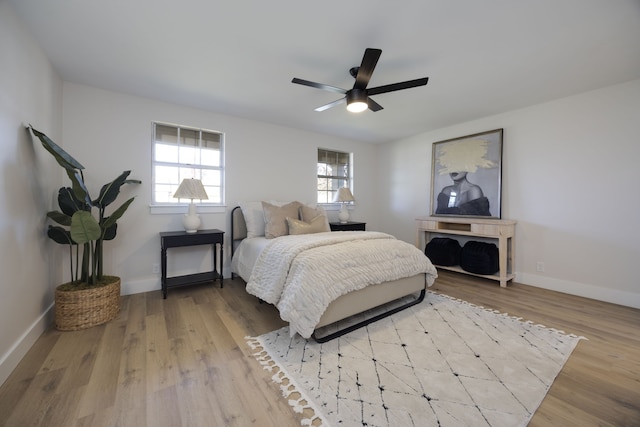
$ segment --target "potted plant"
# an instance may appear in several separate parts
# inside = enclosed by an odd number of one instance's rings
[[[103,185],[97,198],[92,199],[85,184],[82,165],[47,136],[29,125],[32,132],[41,142],[43,146],[65,170],[71,182],[72,186],[59,188],[57,200],[60,210],[47,212],[47,217],[57,225],[49,225],[47,236],[57,243],[68,246],[70,263],[70,282],[57,286],[55,294],[55,309],[56,327],[61,330],[73,330],[84,329],[104,323],[116,317],[119,311],[120,293],[120,277],[105,275],[103,271],[103,247],[104,241],[115,239],[118,222],[135,198],[130,198],[107,216],[106,208],[117,199],[122,185],[131,183],[140,184],[139,180],[127,179],[131,171],[125,171],[112,181]]]

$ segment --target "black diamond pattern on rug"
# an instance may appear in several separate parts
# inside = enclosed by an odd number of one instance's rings
[[[303,394],[303,398],[289,402],[298,410],[303,409],[301,404],[306,398],[323,425],[342,426],[516,426],[527,424],[580,338],[431,292],[423,303],[324,344],[308,341],[298,336],[291,337],[287,327],[255,338],[248,338],[249,345],[259,350],[256,356],[267,368],[275,371],[274,382],[292,382],[294,386],[282,386],[283,392],[288,397],[294,389]]]

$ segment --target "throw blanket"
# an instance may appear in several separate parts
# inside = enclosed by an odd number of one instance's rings
[[[427,286],[431,286],[437,276],[436,270],[429,260],[419,249],[388,234],[377,232],[329,232],[315,234],[282,236],[273,240],[260,254],[246,287],[246,291],[279,308],[281,318],[290,323],[291,334],[298,333],[305,338],[310,337],[320,318],[330,303],[342,295],[370,285],[426,273]]]

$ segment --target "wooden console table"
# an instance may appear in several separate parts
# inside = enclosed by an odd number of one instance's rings
[[[464,218],[457,217],[453,218],[432,216],[417,218],[417,233],[416,246],[423,251],[426,244],[436,235],[455,235],[497,240],[499,255],[499,272],[492,275],[480,275],[468,272],[457,266],[436,266],[437,268],[464,273],[499,281],[501,287],[506,287],[508,282],[514,278],[514,242],[516,221],[512,220]]]
[[[187,285],[211,282],[220,279],[221,289],[223,286],[223,240],[224,232],[217,229],[212,229],[208,230],[199,230],[194,233],[187,233],[186,231],[160,232],[161,244],[161,283],[163,296],[166,300],[168,288],[177,287]],[[190,246],[197,245],[212,245],[213,255],[213,270],[208,272],[198,273],[172,277],[167,277],[167,248]],[[220,272],[217,271],[217,255],[216,246],[220,245]]]

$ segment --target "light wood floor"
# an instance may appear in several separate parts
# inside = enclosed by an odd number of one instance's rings
[[[0,388],[0,425],[13,426],[262,426],[300,426],[300,416],[292,411],[267,372],[255,360],[245,342],[245,336],[259,335],[283,326],[274,308],[246,294],[242,280],[225,280],[225,289],[209,285],[171,290],[167,300],[163,300],[159,291],[122,297],[122,311],[116,320],[88,330],[72,332],[47,331],[36,343],[6,382]],[[495,282],[442,271],[432,290],[589,338],[579,343],[532,420],[530,426],[640,426],[640,310],[632,309],[516,284],[501,289]]]

